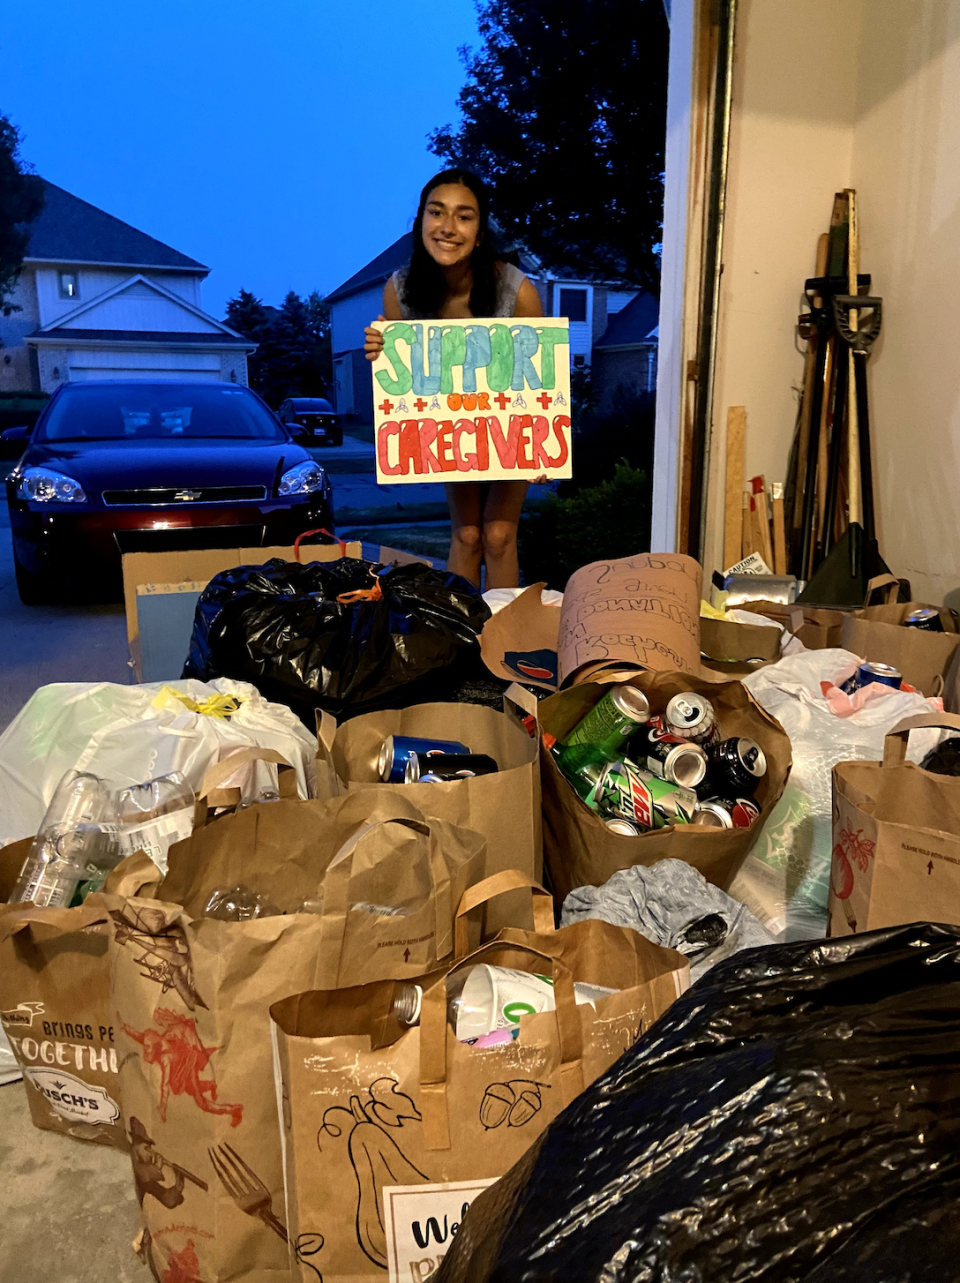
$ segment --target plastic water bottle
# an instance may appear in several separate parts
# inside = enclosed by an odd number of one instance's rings
[[[447,1018],[459,1041],[473,1043],[496,1031],[518,1029],[522,1016],[555,1009],[553,983],[548,977],[513,969],[480,964],[455,973],[447,982]],[[418,984],[403,985],[393,1002],[393,1013],[400,1024],[409,1025],[419,1024],[422,1002],[422,989]],[[573,987],[577,1005],[594,1004],[599,999],[619,991],[611,988],[576,982]]]
[[[32,902],[39,906],[54,908],[69,907],[76,898],[99,886],[120,859],[114,796],[101,779],[89,773],[69,771],[58,784],[22,870],[10,902]]]
[[[236,886],[216,889],[209,898],[204,910],[204,916],[224,921],[245,922],[265,917],[278,915],[282,912],[264,896],[241,884]]]
[[[165,875],[167,868],[167,856],[172,845],[191,836],[193,829],[195,795],[191,786],[179,772],[172,773],[121,790],[118,796],[117,807],[119,830],[118,840],[123,857],[142,849]]]

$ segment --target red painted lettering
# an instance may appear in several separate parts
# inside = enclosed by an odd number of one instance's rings
[[[556,458],[552,459],[546,456],[549,468],[555,468],[562,467],[566,462],[569,456],[569,449],[567,435],[571,422],[569,417],[565,415],[555,415],[552,421],[552,428],[560,447],[560,452]]]
[[[550,461],[544,447],[550,430],[547,418],[542,415],[532,416],[532,453],[534,461],[534,465],[537,469],[550,467]]]
[[[381,473],[385,475],[398,475],[402,470],[399,465],[391,465],[388,460],[388,438],[400,433],[400,425],[395,421],[388,421],[380,425],[377,435],[377,445],[378,465]]]
[[[505,439],[498,416],[488,416],[487,422],[492,440],[500,463],[503,468],[515,469],[517,465],[517,454],[520,420],[523,416],[511,415],[509,421],[508,431]]]
[[[424,471],[421,453],[418,420],[413,419],[402,421],[400,425],[399,452],[399,470],[402,475],[409,475],[411,463],[415,474],[421,475]]]
[[[457,465],[453,456],[452,445],[453,420],[445,420],[440,423],[436,434],[437,456],[441,470],[445,472],[457,470]]]
[[[519,421],[517,437],[517,467],[532,469],[535,461],[526,452],[529,445],[532,431],[532,415],[526,414],[519,416],[515,416]]]
[[[441,465],[431,447],[437,438],[438,428],[437,422],[433,418],[421,420],[419,429],[422,469],[424,473],[441,471]]]
[[[460,438],[465,433],[476,436],[477,430],[473,420],[462,418],[456,421],[453,428],[453,453],[457,470],[466,472],[477,468],[478,461],[476,453],[463,455],[460,449]]]
[[[486,472],[489,466],[488,420],[484,417],[479,417],[475,420],[476,428],[477,456],[477,469],[482,472]]]

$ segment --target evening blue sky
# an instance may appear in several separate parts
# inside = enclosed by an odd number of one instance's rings
[[[411,226],[421,185],[441,164],[427,149],[427,132],[458,119],[456,97],[466,77],[457,48],[478,43],[474,0],[400,0],[372,5],[344,0],[169,0],[149,5],[120,0],[46,0],[21,6],[0,35],[0,108],[24,133],[22,155],[46,178],[211,267],[203,289],[203,306],[217,316],[241,286],[277,305],[287,290],[329,292]]]

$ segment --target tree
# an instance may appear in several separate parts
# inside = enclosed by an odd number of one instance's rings
[[[621,279],[658,292],[657,248],[661,235],[668,45],[668,29],[661,0],[478,0],[479,29],[484,44],[478,52],[460,49],[469,79],[458,97],[463,123],[433,131],[430,148],[447,163],[475,170],[493,186],[495,217],[507,236],[522,243],[548,267],[570,269],[585,275]]]
[[[321,397],[332,382],[332,354],[330,330],[330,310],[322,295],[314,290],[305,300],[291,290],[280,309],[267,306],[248,291],[241,289],[237,297],[228,301],[226,321],[230,327],[258,344],[258,349],[248,362],[249,383],[275,409],[288,396]]]
[[[0,114],[0,310],[6,315],[19,308],[5,300],[17,283],[30,236],[29,226],[43,209],[44,199],[42,180],[28,170],[19,153],[21,133],[5,115]]]

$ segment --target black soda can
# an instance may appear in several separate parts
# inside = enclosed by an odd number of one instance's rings
[[[734,828],[749,828],[760,815],[760,808],[754,799],[747,797],[713,797],[700,804],[704,807],[717,807],[727,812]]]
[[[938,611],[932,608],[927,607],[918,609],[910,613],[904,621],[904,626],[915,628],[925,631],[942,633],[944,630],[942,621]]]
[[[703,791],[712,795],[726,796],[753,793],[766,773],[766,760],[763,751],[755,741],[745,737],[732,737],[708,748],[709,769]]]
[[[428,756],[412,752],[409,757],[405,770],[404,782],[408,784],[419,782],[444,782],[496,773],[499,769],[496,761],[491,756],[480,754],[432,754]]]
[[[667,730],[672,734],[706,747],[719,741],[720,733],[714,708],[708,699],[694,692],[681,692],[671,698],[666,707],[664,715],[664,722]]]

